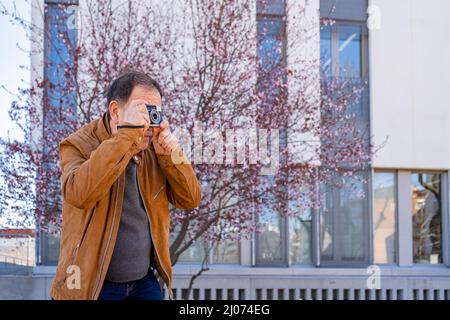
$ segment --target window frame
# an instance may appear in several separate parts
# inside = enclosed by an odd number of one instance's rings
[[[323,211],[319,210],[315,221],[316,225],[314,230],[317,234],[312,236],[317,242],[314,246],[313,256],[318,267],[360,267],[372,264],[374,259],[373,240],[373,182],[374,175],[373,168],[369,167],[365,168],[344,168],[343,169],[351,170],[365,174],[367,181],[364,192],[366,193],[364,208],[365,215],[363,214],[364,231],[368,236],[364,238],[365,244],[364,261],[359,262],[336,260],[338,261],[325,261],[322,257],[322,246],[320,236],[320,218]],[[330,27],[330,46],[331,72],[330,76],[339,78],[339,28],[343,26],[352,26],[359,27],[361,36],[361,47],[360,51],[361,71],[359,78],[363,81],[369,79],[369,47],[368,30],[365,21],[342,19],[333,19],[335,23]],[[370,133],[370,93],[368,85],[361,98],[361,102],[363,105],[363,113],[357,116],[355,120],[357,126],[362,122],[367,126]],[[338,197],[333,190],[332,198],[337,199]],[[333,220],[333,230],[335,227],[335,220]],[[320,34],[324,25],[321,24]],[[367,142],[370,144],[370,135]],[[333,242],[333,250],[335,253],[334,244]],[[342,248],[340,248],[339,252],[342,252]]]
[[[330,27],[331,36],[330,40],[331,44],[330,43],[331,50],[330,54],[331,64],[331,77],[339,77],[339,69],[340,65],[339,60],[339,50],[338,52],[339,44],[339,27],[348,26],[359,27],[361,32],[361,49],[360,53],[361,65],[361,70],[360,79],[369,79],[369,41],[368,37],[369,35],[366,23],[364,22],[348,20],[336,20],[334,24]],[[320,26],[322,29],[323,25]]]

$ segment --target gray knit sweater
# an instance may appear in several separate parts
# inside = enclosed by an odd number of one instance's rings
[[[114,282],[127,282],[137,280],[143,278],[148,272],[150,267],[152,244],[148,219],[146,211],[139,192],[137,181],[137,165],[131,159],[125,170],[125,187],[123,203],[118,235],[113,254],[106,277],[106,280]]]

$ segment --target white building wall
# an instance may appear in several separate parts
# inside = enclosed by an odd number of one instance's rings
[[[444,169],[450,168],[450,148],[445,145],[450,139],[450,32],[450,1],[446,0],[425,1],[421,0],[370,0],[369,5],[378,5],[381,15],[381,29],[369,30],[369,47],[371,98],[371,129],[374,143],[378,145],[387,139],[385,146],[378,152],[374,159],[374,168]]]

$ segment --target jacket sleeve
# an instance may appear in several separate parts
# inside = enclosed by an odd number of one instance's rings
[[[107,193],[112,185],[124,170],[132,156],[139,150],[138,145],[142,137],[142,128],[120,128],[118,132],[109,139],[105,140],[93,151],[88,159],[84,156],[78,148],[68,139],[63,140],[60,144],[60,166],[62,171],[61,182],[62,196],[66,202],[78,208],[83,209],[91,208],[106,193]]]
[[[191,165],[184,155],[183,151],[180,151],[182,155],[183,160],[174,162],[172,155],[157,155],[159,165],[161,167],[167,178],[166,192],[169,202],[173,204],[176,207],[182,209],[191,209],[199,206],[201,201],[201,189],[195,173]]]

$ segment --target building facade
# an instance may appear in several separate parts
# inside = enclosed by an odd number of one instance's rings
[[[249,240],[222,243],[209,252],[209,270],[196,279],[189,297],[185,296],[191,276],[198,271],[208,245],[199,241],[183,254],[174,268],[174,298],[207,299],[380,299],[394,300],[411,299],[450,300],[449,221],[449,193],[450,149],[443,144],[450,138],[449,120],[450,82],[450,43],[447,32],[450,28],[450,3],[446,0],[425,1],[417,0],[307,0],[309,16],[317,23],[317,46],[312,51],[332,76],[339,76],[349,65],[353,77],[366,81],[367,87],[357,108],[358,122],[369,127],[368,142],[383,146],[375,155],[370,167],[360,173],[369,179],[368,185],[347,177],[343,189],[327,189],[326,210],[305,212],[300,217],[286,219],[271,211],[266,218],[267,228]],[[58,241],[42,234],[37,245],[37,264],[30,276],[0,276],[0,286],[11,290],[0,292],[0,298],[47,298],[57,260]],[[272,0],[264,10],[256,6],[257,29],[269,29],[259,43],[259,53],[264,54],[264,46],[285,48],[291,32],[296,32],[290,23],[293,13],[286,10],[293,0]],[[77,1],[45,0],[47,21],[51,20],[53,4],[80,5]],[[289,54],[280,49],[280,56],[271,58],[289,60]],[[355,189],[365,193],[367,197],[359,198],[354,195]],[[331,18],[335,23],[323,23]]]

